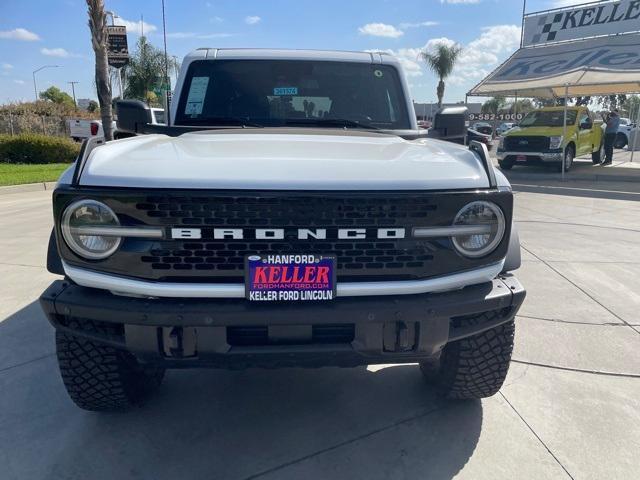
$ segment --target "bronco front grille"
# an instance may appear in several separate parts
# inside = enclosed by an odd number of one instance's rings
[[[390,227],[422,224],[436,212],[437,206],[431,198],[416,197],[394,198],[348,198],[324,197],[294,201],[285,197],[200,197],[168,196],[148,196],[144,202],[136,204],[136,208],[146,214],[154,223],[185,226],[238,227]],[[288,235],[285,239],[278,241],[258,241],[246,242],[234,240],[210,242],[176,241],[163,243],[166,248],[153,248],[149,254],[141,257],[141,261],[158,270],[223,272],[227,274],[244,270],[244,257],[251,254],[292,253],[333,254],[339,256],[338,271],[368,272],[374,275],[382,270],[394,271],[398,274],[409,274],[425,267],[432,260],[435,247],[427,242],[416,242],[412,240],[374,241],[328,239],[313,241],[296,239],[295,235]]]
[[[102,262],[88,262],[77,257],[60,241],[63,257],[71,264],[132,277],[161,281],[242,283],[244,279],[244,261],[246,255],[283,254],[329,254],[337,256],[338,281],[361,281],[421,279],[466,270],[499,261],[506,253],[506,241],[493,253],[483,259],[467,259],[456,252],[449,238],[412,238],[413,227],[450,226],[457,213],[465,204],[478,199],[492,200],[501,206],[510,226],[512,199],[510,192],[482,191],[438,192],[307,192],[181,191],[162,193],[136,190],[96,189],[92,191],[83,190],[83,195],[105,202],[117,213],[123,225],[163,226],[166,230],[165,240],[126,238],[117,253]],[[259,240],[249,235],[243,239],[214,239],[211,233],[215,228],[234,228],[249,232],[257,228],[281,228],[285,230],[285,238]],[[367,232],[366,238],[344,240],[328,233],[326,239],[299,239],[296,234],[298,228],[322,228],[330,232],[342,228],[364,228]],[[173,227],[201,229],[203,239],[172,239],[171,231]],[[65,205],[77,198],[77,192],[56,192],[56,216],[61,215]],[[380,239],[375,234],[378,228],[404,228],[406,237]]]
[[[140,261],[151,264],[152,269],[184,271],[192,270],[203,271],[220,271],[227,272],[244,270],[244,255],[277,253],[286,254],[310,253],[314,254],[337,255],[339,258],[338,271],[353,270],[410,269],[424,268],[434,258],[431,248],[425,244],[420,246],[410,241],[403,246],[401,242],[345,242],[345,240],[313,242],[290,239],[286,241],[254,243],[207,243],[177,242],[178,249],[152,249],[149,255],[142,256]]]
[[[386,198],[382,195],[361,198],[339,197],[333,196],[293,199],[289,197],[254,197],[244,196],[212,197],[190,196],[154,196],[147,197],[144,202],[136,203],[136,208],[143,212],[157,224],[175,225],[246,226],[273,227],[302,226],[306,227],[387,226],[410,224],[418,224],[430,217],[438,209],[434,199],[417,196],[400,198]]]

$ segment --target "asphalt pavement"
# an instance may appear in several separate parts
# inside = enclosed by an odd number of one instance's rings
[[[124,414],[99,414],[80,411],[67,397],[58,372],[54,352],[53,331],[40,310],[36,298],[54,277],[44,269],[47,240],[51,227],[50,191],[28,192],[0,196],[0,270],[3,298],[0,304],[0,479],[287,479],[559,479],[637,479],[640,468],[640,195],[638,183],[529,182],[516,183],[516,212],[523,250],[523,267],[517,274],[529,293],[517,321],[515,357],[502,392],[484,401],[443,402],[423,383],[417,366],[390,365],[351,369],[214,371],[210,370],[170,371],[157,395],[147,405]]]

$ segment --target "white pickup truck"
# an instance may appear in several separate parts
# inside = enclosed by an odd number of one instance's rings
[[[632,139],[632,132],[637,132],[638,130],[637,125],[628,118],[620,117],[620,123],[616,137],[614,147],[621,149],[628,145],[631,137]]]
[[[80,142],[88,138],[95,137],[99,138],[104,137],[103,125],[101,120],[72,119],[68,119],[69,136],[75,141]],[[158,108],[151,108],[152,122],[154,124],[164,124],[164,109]],[[121,136],[117,128],[117,121],[112,121],[112,129],[114,133],[114,138],[124,137],[124,135]]]
[[[96,146],[97,140],[86,141],[75,165],[62,175],[53,194],[54,228],[49,245],[48,270],[61,276],[41,295],[41,305],[56,330],[57,357],[66,389],[76,405],[89,410],[119,410],[139,403],[159,386],[166,368],[211,368],[356,366],[368,364],[419,363],[425,379],[445,398],[472,399],[495,395],[505,379],[512,354],[516,314],[526,293],[511,272],[520,267],[520,248],[513,220],[513,195],[507,179],[492,166],[486,146],[476,141],[470,148],[427,138],[419,128],[401,65],[392,55],[363,52],[236,49],[200,49],[185,57],[176,87],[169,125],[154,125],[152,111],[139,100],[118,103],[118,129],[136,136]]]

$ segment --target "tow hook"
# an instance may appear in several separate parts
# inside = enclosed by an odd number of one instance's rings
[[[164,327],[162,331],[163,349],[165,356],[175,358],[189,358],[197,356],[197,335],[195,327]]]

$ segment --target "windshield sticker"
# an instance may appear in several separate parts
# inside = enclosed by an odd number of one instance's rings
[[[198,115],[202,113],[203,105],[209,81],[209,77],[193,77],[191,82],[184,114],[191,115]]]
[[[275,87],[273,90],[273,95],[276,96],[289,96],[298,95],[298,88],[296,87]]]
[[[383,77],[383,73],[382,70],[376,69],[375,71],[374,69],[374,74],[377,78],[381,78]]]

